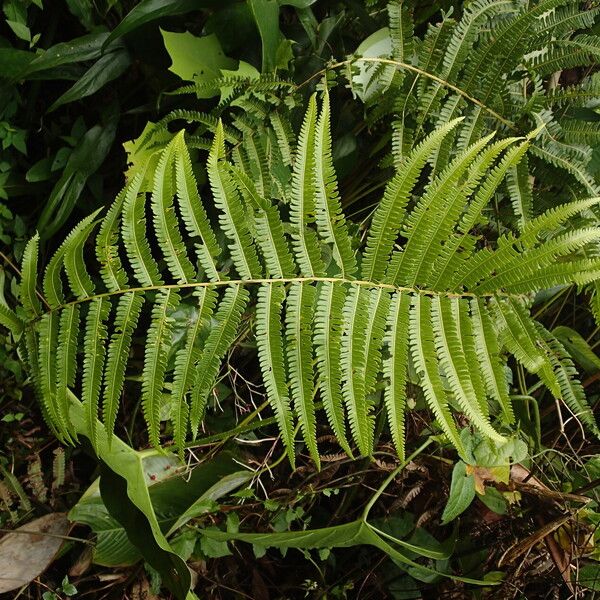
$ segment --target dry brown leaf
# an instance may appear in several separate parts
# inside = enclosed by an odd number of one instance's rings
[[[12,532],[5,535],[0,541],[0,594],[25,586],[41,574],[51,563],[63,543],[62,536],[66,535],[69,529],[69,523],[64,513],[51,513],[28,523]]]

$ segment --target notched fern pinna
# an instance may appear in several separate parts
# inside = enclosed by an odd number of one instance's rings
[[[514,419],[505,372],[506,355],[511,354],[595,433],[599,433],[572,364],[560,341],[530,316],[529,305],[535,292],[557,285],[585,284],[599,277],[600,259],[586,259],[584,249],[600,240],[600,228],[572,228],[556,236],[562,222],[598,203],[597,197],[562,205],[526,222],[518,234],[508,233],[484,244],[476,232],[485,226],[484,212],[499,187],[525,157],[529,140],[517,138],[495,141],[491,135],[466,147],[432,177],[428,161],[460,121],[455,119],[432,132],[400,162],[372,216],[363,247],[357,248],[349,232],[354,228],[345,218],[332,159],[328,95],[324,94],[319,111],[316,96],[310,100],[289,170],[288,206],[269,197],[268,164],[253,169],[242,144],[233,155],[227,148],[221,124],[217,126],[207,163],[210,193],[199,193],[183,131],[160,153],[149,196],[139,188],[144,172],[135,175],[103,218],[93,214],[76,226],[51,259],[43,274],[39,272],[37,237],[30,241],[24,255],[19,314],[0,312],[1,323],[22,330],[30,369],[48,420],[66,442],[73,438],[68,408],[78,395],[87,416],[87,434],[94,444],[100,427],[113,434],[134,339],[144,339],[140,394],[151,443],[158,446],[167,407],[176,444],[181,450],[187,438],[196,436],[226,356],[235,345],[242,321],[253,323],[264,386],[291,462],[300,442],[318,464],[318,431],[328,424],[345,452],[369,456],[374,451],[376,415],[382,410],[399,455],[403,456],[408,382],[418,385],[438,424],[454,447],[463,451],[455,414],[460,412],[484,435],[501,443]],[[182,305],[195,308],[183,343],[173,346],[174,311]],[[218,209],[218,219],[208,219],[208,205]],[[95,254],[86,252],[95,232]],[[43,305],[37,286],[43,280]]]

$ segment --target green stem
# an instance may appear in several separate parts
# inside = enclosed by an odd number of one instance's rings
[[[420,446],[395,469],[392,471],[372,497],[364,509],[362,516],[362,520],[366,522],[369,512],[388,486],[399,473],[415,458],[420,454],[432,443],[433,439],[429,438]]]

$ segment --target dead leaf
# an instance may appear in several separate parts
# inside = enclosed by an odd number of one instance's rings
[[[42,573],[51,563],[64,541],[61,536],[66,535],[69,529],[69,524],[65,513],[51,513],[28,523],[4,536],[0,541],[0,594],[19,588],[28,584]]]

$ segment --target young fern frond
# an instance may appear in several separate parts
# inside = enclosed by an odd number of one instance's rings
[[[46,313],[36,298],[37,240],[30,241],[25,253],[21,298],[26,356],[47,419],[64,441],[74,441],[69,419],[72,392],[79,393],[87,415],[87,436],[96,445],[100,398],[104,428],[112,437],[124,389],[137,385],[126,376],[137,363],[129,358],[134,334],[142,336],[145,348],[141,379],[142,410],[152,445],[161,444],[161,420],[171,419],[176,446],[181,454],[189,434],[196,437],[226,357],[231,357],[243,321],[254,334],[262,378],[286,452],[293,465],[300,443],[319,465],[320,407],[341,448],[349,454],[372,455],[375,442],[375,416],[381,404],[396,451],[403,457],[409,368],[416,370],[420,391],[446,438],[461,454],[464,450],[454,412],[461,412],[483,435],[501,444],[514,420],[505,370],[506,354],[512,354],[596,434],[597,428],[566,352],[531,316],[522,296],[551,286],[595,281],[600,278],[600,260],[585,254],[600,238],[598,227],[564,227],[570,218],[593,208],[598,199],[577,200],[522,222],[519,234],[508,232],[480,248],[475,229],[482,224],[482,213],[510,171],[516,169],[528,146],[514,138],[490,144],[491,135],[464,148],[442,171],[431,171],[427,162],[459,122],[454,121],[433,132],[400,162],[375,211],[363,248],[352,249],[331,155],[328,99],[325,95],[319,118],[316,96],[309,103],[292,166],[279,181],[290,200],[288,217],[268,169],[270,153],[246,149],[247,139],[233,153],[237,164],[229,162],[222,126],[218,126],[206,167],[217,216],[212,222],[194,178],[183,133],[175,136],[155,161],[151,197],[141,190],[143,173],[133,177],[102,220],[96,241],[97,273],[85,261],[85,243],[94,228],[95,214],[81,221],[53,256],[44,276]],[[178,308],[191,316],[182,341],[174,342],[174,313]],[[80,349],[84,355],[82,370],[75,359]],[[11,315],[1,313],[0,323],[11,323]],[[145,220],[149,207],[154,221],[149,228]],[[296,424],[303,438],[294,439]],[[361,279],[353,278],[360,263]]]
[[[37,295],[38,258],[39,250],[39,236],[37,233],[27,242],[23,255],[21,267],[21,281],[19,289],[19,298],[26,315],[31,318],[34,318],[41,314],[41,303]]]

